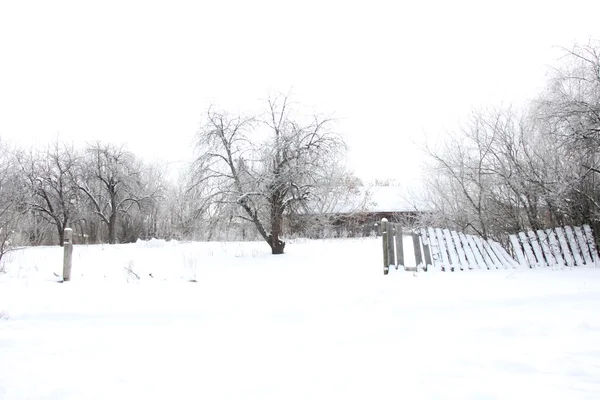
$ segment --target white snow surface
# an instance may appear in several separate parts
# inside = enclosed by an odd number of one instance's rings
[[[75,246],[71,283],[55,283],[62,267],[62,248],[54,247],[27,248],[8,254],[5,264],[7,271],[0,279],[0,355],[0,399],[485,399],[600,399],[600,269],[553,269],[440,272],[408,272],[392,269],[387,277],[382,274],[381,239],[298,240],[287,243],[285,255],[271,256],[265,243],[194,243],[153,241],[124,245]]]

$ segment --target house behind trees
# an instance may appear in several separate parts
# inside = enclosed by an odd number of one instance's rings
[[[423,211],[404,186],[382,186],[358,186],[349,190],[347,195],[339,198],[332,202],[325,210],[315,211],[318,207],[313,204],[311,209],[310,205],[304,210],[294,215],[288,215],[289,232],[294,236],[314,238],[333,237],[364,237],[378,234],[378,226],[382,218],[395,222],[401,222],[409,226],[414,225]]]

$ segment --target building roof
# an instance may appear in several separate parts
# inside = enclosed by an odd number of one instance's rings
[[[415,203],[410,201],[410,195],[403,186],[376,186],[368,189],[370,193],[370,200],[366,207],[365,211],[378,212],[399,212],[416,211]]]
[[[410,201],[410,195],[404,186],[361,186],[354,194],[342,199],[330,208],[330,213],[343,214],[362,212],[402,212],[417,211],[414,202]]]

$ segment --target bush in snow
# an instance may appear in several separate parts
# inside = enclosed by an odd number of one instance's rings
[[[134,264],[133,260],[130,260],[129,264],[125,268],[127,275],[127,280],[128,284],[131,281],[136,281],[140,279],[140,277],[134,270]]]

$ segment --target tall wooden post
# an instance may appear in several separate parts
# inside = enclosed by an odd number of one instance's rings
[[[420,235],[422,244],[424,260],[424,268],[423,266],[424,271],[427,271],[429,265],[432,265],[431,248],[430,250],[429,240],[427,237],[427,232],[423,229],[422,228]]]
[[[380,225],[381,229],[380,231],[382,236],[383,248],[383,256],[384,270],[383,268],[384,275],[387,275],[389,270],[389,262],[388,239],[388,223],[386,218],[383,218]]]
[[[418,234],[414,232],[412,234],[414,252],[415,256],[416,269],[418,272],[420,265],[422,269],[422,258],[420,242],[420,238]]]
[[[64,233],[64,248],[63,271],[63,282],[69,281],[71,276],[72,258],[73,249],[72,234],[73,233],[71,228],[65,228]]]
[[[388,238],[387,236],[388,242],[388,261],[389,265],[391,265],[396,266],[395,247],[395,243],[394,239],[395,235],[395,227],[396,223],[388,222],[387,224]]]
[[[399,265],[400,266],[404,267],[403,244],[403,237],[402,226],[398,223],[399,224],[395,224],[395,233],[396,255],[396,268],[397,270]]]

